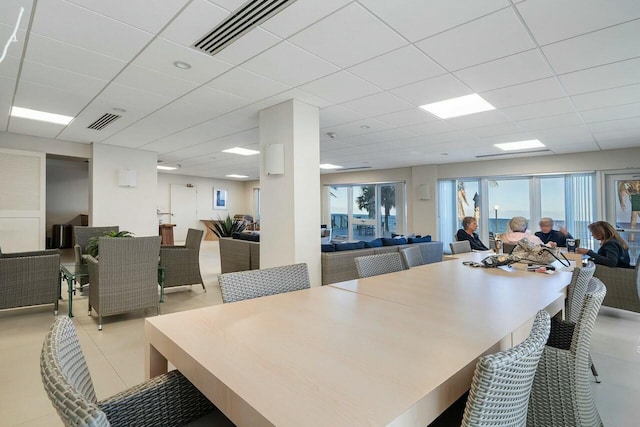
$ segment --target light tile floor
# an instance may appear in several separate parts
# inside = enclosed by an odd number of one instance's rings
[[[41,385],[39,367],[39,357],[43,338],[54,319],[50,306],[0,311],[0,426],[62,426]],[[604,424],[609,427],[630,427],[640,425],[640,315],[613,309],[603,308],[597,322],[592,344],[592,355],[603,383],[593,384],[594,396]],[[104,330],[98,333],[96,317],[88,317],[86,297],[78,296],[74,299],[74,321],[92,376],[98,399],[104,398],[144,381],[144,339],[143,328],[145,316],[155,316],[154,310],[104,318]],[[220,273],[218,242],[203,241],[200,262],[207,293],[199,286],[168,289],[161,313],[180,311],[222,303],[216,276]],[[60,305],[60,313],[66,313],[68,303],[64,299]]]

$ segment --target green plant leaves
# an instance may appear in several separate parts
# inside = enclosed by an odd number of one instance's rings
[[[219,217],[218,216],[218,220],[213,221],[213,228],[207,225],[208,228],[219,237],[231,237],[233,233],[237,233],[242,232],[245,228],[245,224],[241,221],[234,220],[228,215],[224,220]]]
[[[115,238],[123,237],[134,237],[133,233],[124,230],[119,232],[113,231],[104,232],[102,235],[90,237],[87,249],[87,253],[93,257],[97,258],[99,254],[99,237],[117,237]]]

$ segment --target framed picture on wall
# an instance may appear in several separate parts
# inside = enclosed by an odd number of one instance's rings
[[[214,187],[213,192],[213,209],[227,209],[227,191],[224,189],[215,189]]]

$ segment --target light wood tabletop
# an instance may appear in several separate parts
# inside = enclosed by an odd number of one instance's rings
[[[478,357],[514,345],[513,335],[540,309],[548,307],[555,311],[561,308],[563,291],[571,276],[562,272],[547,276],[539,273],[495,271],[464,266],[457,259],[396,273],[262,298],[149,318],[145,323],[147,376],[154,376],[167,370],[167,360],[190,380],[236,424],[242,426],[349,426],[372,425],[425,426],[467,389]]]

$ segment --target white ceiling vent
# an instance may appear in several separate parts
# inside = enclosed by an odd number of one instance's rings
[[[297,0],[250,0],[230,15],[212,30],[197,41],[192,47],[195,49],[213,56],[235,40],[256,26],[260,24],[295,2]]]
[[[481,158],[504,157],[511,157],[524,155],[527,156],[533,154],[553,154],[551,150],[547,149],[540,150],[536,150],[524,151],[516,152],[518,151],[501,153],[496,154],[478,155],[474,156],[477,158]]]
[[[103,115],[88,126],[87,128],[97,130],[101,130],[114,121],[120,118],[122,116],[110,113],[106,113]]]

